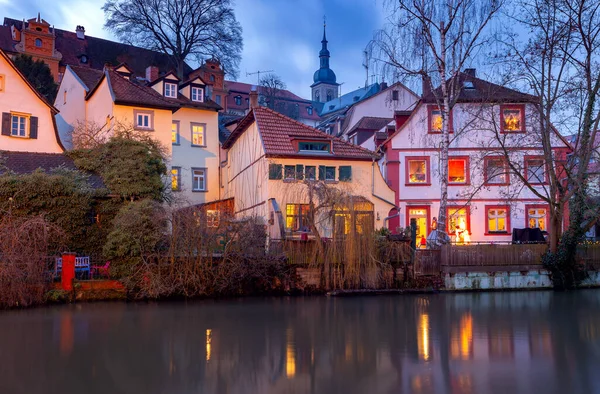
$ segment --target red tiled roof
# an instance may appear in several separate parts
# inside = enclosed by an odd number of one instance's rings
[[[108,67],[104,72],[102,79],[108,78],[114,96],[115,104],[141,106],[153,108],[165,109],[169,109],[173,110],[179,107],[178,103],[167,99],[150,87],[140,85],[123,76]],[[95,87],[87,94],[86,98],[91,97],[95,91]],[[99,81],[96,88],[100,85]]]
[[[102,70],[106,63],[114,65],[126,62],[136,75],[144,76],[146,68],[151,65],[158,67],[162,73],[175,69],[175,64],[169,55],[155,51],[90,36],[86,35],[84,39],[79,39],[75,32],[58,29],[53,29],[56,36],[56,50],[62,54],[61,65],[83,65],[80,60],[82,55],[86,55],[88,59],[87,67]],[[17,29],[22,30],[22,21],[4,17],[4,25],[0,31],[0,49],[10,52],[15,52],[14,45],[10,32],[10,26],[14,25]],[[185,63],[184,70],[185,75],[193,70]]]
[[[499,103],[539,103],[538,97],[520,92],[516,90],[512,89],[486,81],[465,73],[459,73],[459,77],[460,91],[458,97],[457,102]],[[435,103],[436,101],[434,92],[430,92],[424,95],[422,101],[425,103]],[[474,88],[464,88],[464,82],[471,82]],[[435,89],[436,94],[441,98],[441,86]]]
[[[0,151],[0,158],[5,169],[16,174],[28,174],[40,169],[49,172],[54,169],[59,168],[63,168],[71,170],[78,170],[72,159],[65,154],[55,153],[16,152],[14,151]],[[90,174],[89,183],[93,188],[104,188],[103,180],[98,175]]]
[[[264,107],[253,108],[238,125],[222,146],[227,149],[232,146],[240,135],[255,121],[257,125],[265,151],[267,156],[276,157],[289,156],[329,158],[338,159],[370,160],[378,157],[374,152],[347,142],[311,127]],[[305,139],[328,140],[332,142],[332,149],[333,153],[328,155],[318,154],[311,155],[297,152],[293,144],[293,139]]]
[[[97,84],[102,78],[104,74],[101,70],[92,69],[87,67],[69,66],[71,69],[86,86],[88,91],[94,89]]]

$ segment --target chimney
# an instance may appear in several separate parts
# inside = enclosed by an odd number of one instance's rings
[[[380,86],[381,91],[382,91],[388,88],[388,84],[386,82],[382,82],[381,81]]]
[[[252,86],[251,91],[249,94],[250,98],[249,102],[250,106],[250,109],[256,108],[259,106],[258,99],[258,93],[257,88],[256,86]]]
[[[76,28],[76,34],[77,38],[82,40],[85,39],[85,29],[83,26],[79,25]]]
[[[476,77],[476,69],[474,68],[468,68],[464,70],[464,73],[472,77]]]
[[[431,81],[428,75],[423,75],[422,78],[422,98],[431,94]]]
[[[152,82],[159,78],[159,71],[158,67],[154,66],[150,66],[146,68],[145,78],[146,77],[147,82]]]

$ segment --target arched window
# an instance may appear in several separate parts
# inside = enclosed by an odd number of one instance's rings
[[[42,47],[42,40],[38,38],[36,38],[35,41],[35,46],[39,48],[40,47]]]
[[[331,101],[333,98],[333,94],[332,90],[327,90],[327,101]]]

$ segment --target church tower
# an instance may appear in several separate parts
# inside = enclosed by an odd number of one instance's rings
[[[324,22],[323,38],[321,42],[323,47],[319,53],[320,63],[320,67],[314,74],[313,78],[314,82],[311,86],[312,92],[312,99],[313,101],[325,103],[338,97],[338,88],[339,84],[336,81],[336,75],[329,67],[329,63],[330,53],[327,47],[328,42],[326,38],[326,25]]]

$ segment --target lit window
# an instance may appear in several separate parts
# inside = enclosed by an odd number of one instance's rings
[[[409,184],[423,184],[428,183],[428,161],[425,159],[407,159],[407,167],[408,171],[407,178]]]
[[[542,158],[538,158],[534,159],[526,159],[525,163],[526,171],[526,179],[531,183],[544,183],[546,180],[544,161]]]
[[[166,97],[175,98],[177,97],[177,85],[173,83],[165,83],[164,89]]]
[[[152,118],[151,113],[145,112],[137,112],[136,110],[135,116],[136,122],[135,126],[139,129],[152,129]]]
[[[296,176],[296,166],[292,165],[286,165],[284,168],[284,179],[287,180],[295,180]]]
[[[42,47],[42,40],[38,38],[36,38],[35,41],[35,46],[39,48]]]
[[[192,191],[206,191],[206,169],[192,169]]]
[[[538,228],[542,231],[546,231],[547,214],[547,210],[544,208],[528,208],[527,210],[528,228]]]
[[[491,184],[504,184],[508,183],[508,174],[506,162],[503,158],[489,158],[485,160],[485,173],[486,183]]]
[[[523,114],[523,107],[508,106],[504,107],[505,106],[501,107],[502,119],[502,130],[510,132],[520,132],[524,131],[524,127],[523,123],[524,119]]]
[[[448,179],[449,183],[454,184],[467,184],[468,160],[464,158],[459,159],[455,158],[450,158],[448,161]]]
[[[309,223],[308,219],[309,209],[310,206],[307,204],[286,204],[286,229],[293,231],[309,231]]]
[[[306,166],[305,169],[305,179],[308,180],[316,180],[316,166]]]
[[[508,210],[505,208],[494,208],[487,208],[487,212],[488,230],[489,233],[508,233]]]
[[[328,142],[299,142],[298,147],[300,152],[306,151],[315,152],[322,152],[326,153],[330,152],[330,143]]]
[[[175,145],[179,145],[180,141],[179,128],[179,122],[173,122],[172,125],[172,144]]]
[[[415,219],[417,227],[417,243],[421,246],[425,246],[428,233],[429,225],[429,212],[427,208],[421,207],[415,207],[408,209],[407,222],[407,227],[410,226],[412,219]]]
[[[335,172],[336,168],[334,167],[325,167],[325,180],[328,181],[335,181]]]
[[[203,101],[203,92],[202,88],[194,87],[192,87],[191,90],[191,95],[192,101],[201,102]]]
[[[13,114],[11,117],[11,136],[20,137],[27,137],[27,129],[28,117],[26,116]]]
[[[172,167],[171,172],[171,187],[172,191],[179,191],[181,186],[180,178],[181,172],[179,167]]]
[[[235,104],[239,106],[241,105],[242,101],[242,97],[240,96],[236,96],[235,99]]]
[[[430,114],[430,130],[433,132],[441,132],[443,127],[443,125],[442,112],[438,109],[431,109]]]
[[[218,228],[220,223],[220,211],[216,210],[208,210],[207,209],[206,214],[207,227],[212,228]]]
[[[469,225],[468,216],[468,209],[465,207],[461,208],[448,208],[448,231],[450,236],[454,237],[455,242],[460,243],[466,243],[470,242],[470,237],[468,223]]]
[[[205,137],[205,125],[203,124],[192,124],[192,145],[195,146],[206,146]]]

